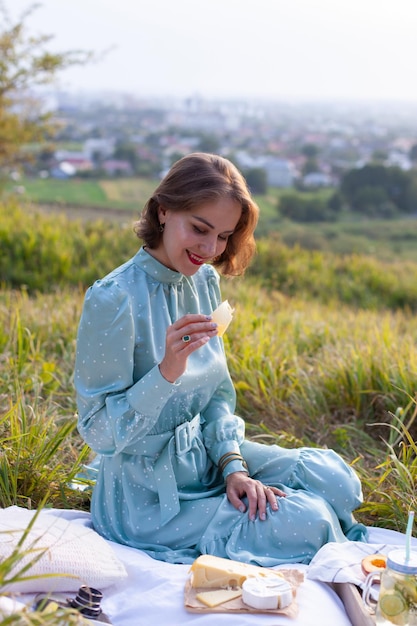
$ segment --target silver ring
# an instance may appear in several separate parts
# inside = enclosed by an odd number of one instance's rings
[[[185,335],[182,337],[182,341],[185,343],[188,343],[191,339],[190,335]]]

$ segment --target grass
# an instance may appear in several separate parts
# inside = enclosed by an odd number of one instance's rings
[[[75,179],[70,181],[54,179],[48,179],[35,178],[31,179],[25,179],[20,182],[25,190],[25,196],[35,203],[41,202],[58,204],[91,205],[105,205],[107,199],[104,191],[96,181],[91,180]]]
[[[378,468],[380,477],[375,481],[375,476],[363,471],[362,480],[368,491],[367,499],[362,508],[362,512],[368,515],[371,522],[378,526],[392,528],[403,533],[407,525],[409,511],[416,511],[417,497],[415,487],[417,476],[417,447],[415,439],[411,434],[409,428],[404,424],[402,412],[398,411],[392,415],[393,420],[386,441],[387,454],[385,459]],[[417,404],[413,398],[410,404],[412,411],[408,421],[413,424],[417,416]]]
[[[315,224],[297,224],[286,221],[277,225],[283,243],[291,247],[297,245],[306,250],[316,250],[327,251],[339,254],[360,254],[375,257],[382,261],[406,260],[417,262],[417,218],[401,218],[393,220],[360,219],[357,215],[354,220],[351,216],[338,222]]]
[[[40,290],[46,292],[58,287],[89,285],[95,279],[105,274],[134,254],[139,243],[132,231],[133,219],[89,221],[70,220],[63,214],[50,216],[27,205],[20,206],[12,201],[0,206],[0,274],[5,284],[19,288],[25,285],[31,293]],[[379,259],[375,256],[352,254],[339,254],[286,246],[275,233],[258,240],[258,253],[247,273],[266,289],[278,291],[287,296],[336,305],[340,303],[362,309],[417,310],[417,262],[396,259],[391,261]]]
[[[56,611],[50,612],[37,610],[37,611],[24,610],[7,616],[3,616],[0,622],[1,626],[90,626],[92,622],[83,618],[80,612],[73,609],[58,608]]]
[[[342,254],[359,254],[377,257],[382,260],[388,261],[401,260],[417,262],[417,219],[412,217],[389,220],[367,219],[357,214],[343,214],[335,222],[323,223],[299,224],[280,218],[278,209],[279,197],[289,190],[270,188],[266,194],[254,197],[260,206],[260,219],[258,229],[258,236],[267,237],[272,232],[279,233],[282,243],[290,247],[299,246],[305,250],[317,250]],[[158,181],[146,178],[80,179],[61,180],[32,178],[26,178],[19,182],[26,192],[19,199],[46,207],[53,206],[55,211],[60,209],[70,216],[74,214],[78,220],[84,214],[91,220],[91,209],[96,212],[95,220],[100,217],[116,220],[119,213],[121,221],[125,221],[129,212],[135,218],[156,187]],[[304,192],[303,197],[307,195],[325,198],[332,192],[328,190],[320,190],[315,192]],[[13,186],[9,183],[6,189],[11,193]]]
[[[376,500],[380,499],[384,506],[383,519],[401,526],[401,520],[387,517],[382,464],[390,452],[386,442],[393,422],[392,415],[399,411],[411,437],[415,439],[415,423],[409,420],[413,413],[417,374],[415,347],[417,336],[417,319],[410,312],[356,311],[346,306],[331,306],[285,297],[278,292],[268,292],[249,278],[245,280],[223,281],[223,294],[236,308],[235,318],[225,338],[231,373],[237,389],[238,411],[247,421],[249,435],[268,442],[276,441],[285,446],[298,444],[333,447],[364,476],[367,495],[372,493],[372,516],[366,507],[362,514],[366,522],[378,520]],[[44,498],[57,507],[88,508],[87,496],[69,489],[68,484],[87,453],[75,429],[75,401],[72,380],[76,330],[83,300],[83,291],[67,289],[54,293],[29,296],[25,292],[2,290],[0,301],[0,343],[5,374],[0,383],[0,439],[3,449],[0,489],[3,495],[3,505],[16,504],[34,507]],[[401,506],[408,506],[408,492]]]
[[[231,282],[227,284],[227,296],[236,309],[235,319],[226,339],[229,350],[229,362],[237,387],[240,406],[255,418],[258,410],[268,421],[268,426],[292,431],[295,436],[311,439],[323,446],[334,429],[353,422],[362,430],[364,424],[379,421],[390,410],[394,410],[405,402],[415,389],[417,324],[414,315],[401,312],[354,310],[347,306],[327,305],[295,298],[285,298],[278,292],[268,292],[250,280],[245,283]]]
[[[103,180],[99,181],[100,187],[104,192],[108,201],[112,202],[114,206],[119,206],[123,207],[128,206],[134,210],[139,212],[142,208],[149,197],[153,194],[157,181],[143,178],[126,178],[128,179],[108,180]]]
[[[0,386],[0,444],[2,452],[0,458],[0,507],[19,505],[34,509],[46,498],[49,505],[67,508],[85,506],[84,495],[69,488],[69,484],[86,458],[89,452],[76,435],[75,406],[71,383],[74,343],[73,335],[67,332],[69,320],[72,312],[74,329],[78,312],[74,309],[72,296],[47,296],[39,301],[36,307],[24,292],[2,292],[0,302],[0,338],[2,374]]]
[[[103,180],[76,178],[67,180],[32,178],[24,178],[19,182],[19,186],[24,188],[24,193],[21,197],[22,200],[39,204],[54,205],[62,207],[80,207],[102,209],[103,211],[112,210],[139,212],[156,187],[157,182],[152,180],[139,178],[101,179]],[[9,185],[5,188],[10,195],[13,186]]]
[[[225,340],[231,374],[237,389],[238,413],[246,419],[248,437],[267,443],[276,443],[284,447],[302,445],[332,447],[355,467],[363,483],[365,502],[356,515],[362,523],[405,531],[409,508],[416,508],[417,450],[416,390],[417,370],[417,318],[411,306],[387,306],[387,290],[376,295],[373,307],[361,307],[322,295],[334,285],[338,259],[312,254],[305,263],[305,251],[284,249],[274,258],[277,247],[274,241],[261,245],[256,268],[243,279],[223,280],[223,294],[237,310]],[[1,222],[2,250],[19,263],[23,254],[38,254],[37,277],[51,266],[57,266],[60,257],[53,251],[58,241],[61,254],[69,256],[70,275],[57,283],[51,273],[46,283],[49,289],[10,288],[5,281],[0,292],[0,506],[16,505],[28,507],[89,508],[89,493],[71,490],[70,483],[90,453],[77,434],[75,396],[72,384],[76,331],[83,301],[85,269],[92,265],[103,274],[106,261],[114,267],[116,259],[129,256],[124,230],[100,222],[73,227],[64,217],[30,216],[6,206]],[[397,284],[403,273],[409,275],[411,283],[404,283],[405,292],[413,290],[415,265],[386,264],[372,256],[372,272],[363,260],[356,260],[356,269],[348,281],[358,289],[365,282],[365,291],[382,276]],[[31,614],[18,621],[6,617],[0,624],[56,624],[52,616]],[[307,295],[302,285],[314,284],[314,276],[330,280],[326,289]],[[265,280],[266,271],[283,276],[280,281]],[[61,623],[81,623],[78,614]],[[21,242],[27,236],[32,243],[26,249]],[[51,247],[43,250],[43,242],[49,238]],[[294,291],[278,289],[293,284]]]

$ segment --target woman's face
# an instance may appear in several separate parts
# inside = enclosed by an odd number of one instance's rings
[[[230,198],[221,198],[218,200],[210,201],[196,208],[185,211],[174,211],[160,207],[159,212],[159,222],[164,225],[161,243],[158,247],[150,251],[153,256],[166,266],[173,270],[188,276],[194,275],[202,264],[209,262],[224,252],[229,237],[234,231],[241,216],[241,205]]]

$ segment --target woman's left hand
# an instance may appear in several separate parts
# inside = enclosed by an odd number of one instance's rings
[[[247,496],[249,507],[249,520],[254,521],[258,512],[260,520],[266,520],[266,507],[268,503],[273,511],[279,510],[276,496],[285,497],[287,494],[278,488],[264,485],[261,481],[253,479],[245,472],[235,472],[228,475],[226,479],[226,490],[227,496],[231,504],[242,513],[246,511],[246,506],[241,497]]]

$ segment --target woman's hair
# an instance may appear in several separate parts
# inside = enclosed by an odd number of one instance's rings
[[[243,274],[254,255],[256,247],[254,233],[258,220],[259,208],[252,198],[244,178],[237,168],[227,159],[216,155],[204,153],[192,153],[177,161],[160,183],[152,196],[145,205],[139,220],[134,225],[135,234],[151,249],[158,246],[162,237],[157,209],[161,206],[172,211],[188,211],[208,202],[227,197],[237,202],[242,208],[241,216],[233,234],[229,235],[225,251],[211,263],[224,275],[236,275]]]

